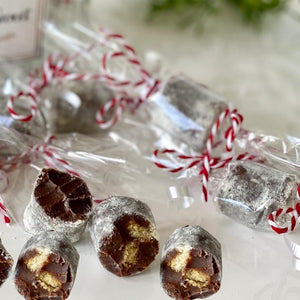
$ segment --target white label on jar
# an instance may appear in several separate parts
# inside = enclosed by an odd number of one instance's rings
[[[41,50],[41,23],[44,12],[44,0],[0,0],[0,60],[12,60],[32,58],[38,56]]]

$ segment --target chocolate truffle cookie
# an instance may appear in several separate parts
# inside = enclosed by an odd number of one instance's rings
[[[68,298],[75,280],[79,258],[78,253],[69,240],[61,234],[53,231],[44,232],[32,237],[27,241],[20,254],[15,271],[14,278],[15,284],[18,291],[26,300],[39,300],[43,299],[62,300]]]
[[[38,176],[34,189],[31,200],[26,209],[24,215],[24,226],[29,233],[36,234],[42,231],[53,230],[63,233],[73,242],[78,241],[85,229],[92,209],[92,197],[84,181],[80,178],[71,174],[53,169],[44,168]]]
[[[297,181],[296,176],[274,169],[268,166],[252,162],[234,162],[229,164],[227,174],[220,187],[217,196],[217,203],[222,213],[235,220],[251,228],[264,229],[269,229],[268,220],[269,214],[280,208],[287,208],[294,205],[296,199],[297,187]]]
[[[203,86],[189,79],[182,76],[174,76],[167,81],[161,95],[157,96],[155,99],[157,106],[153,111],[153,120],[157,122],[161,127],[172,135],[176,139],[185,143],[197,152],[201,152],[205,146],[212,127],[222,112],[227,108],[227,104],[223,100],[223,99],[213,93]]]
[[[1,238],[0,241],[0,287],[5,282],[9,275],[11,269],[13,265],[13,260],[11,256],[6,250],[2,243]]]
[[[54,133],[81,132],[85,134],[98,132],[99,128],[96,122],[96,113],[103,105],[114,97],[114,95],[110,89],[100,82],[93,81],[91,82],[79,82],[66,84],[59,89],[55,91],[51,88],[51,94],[45,97],[41,106],[43,112],[48,122],[50,131]]]
[[[136,199],[125,197],[110,197],[102,202],[100,205],[95,208],[92,214],[89,225],[91,237],[97,254],[102,265],[109,271],[118,276],[125,276],[134,274],[142,271],[147,268],[157,255],[159,246],[157,233],[154,219],[150,208],[144,203]]]
[[[166,242],[162,251],[161,272],[161,280],[164,291],[171,297],[177,300],[186,300],[207,297],[217,292],[220,287],[222,271],[221,245],[211,234],[199,226],[186,226],[177,229],[172,233]]]

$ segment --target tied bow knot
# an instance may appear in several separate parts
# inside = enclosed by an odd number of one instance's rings
[[[210,134],[207,140],[205,148],[202,154],[193,156],[185,155],[172,149],[162,149],[160,150],[156,149],[153,154],[153,159],[156,166],[172,173],[178,173],[196,167],[200,168],[199,173],[197,173],[201,176],[202,188],[202,198],[206,203],[208,199],[208,186],[211,170],[225,167],[230,161],[247,160],[256,160],[257,157],[248,153],[236,155],[231,155],[233,148],[234,142],[237,136],[240,131],[243,120],[242,116],[236,109],[232,110],[228,108],[220,114],[217,120],[213,125],[211,129]],[[224,132],[226,156],[222,157],[213,157],[213,151],[217,144],[214,144],[216,136],[219,136],[221,128],[228,120],[230,122],[230,126]],[[159,157],[160,154],[165,154],[170,155],[177,160],[182,161],[174,167],[170,167],[173,163],[162,160]]]

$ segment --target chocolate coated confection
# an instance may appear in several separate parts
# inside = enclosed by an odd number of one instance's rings
[[[222,213],[243,224],[251,228],[256,228],[260,229],[269,228],[268,221],[269,214],[280,208],[286,208],[293,205],[296,198],[297,188],[297,182],[295,176],[272,168],[268,166],[251,162],[235,162],[229,164],[226,176],[221,185],[217,195],[218,205]]]
[[[6,250],[2,243],[1,238],[0,241],[0,287],[5,282],[9,275],[11,269],[13,265],[13,260],[11,256]]]
[[[211,234],[199,226],[186,226],[177,229],[172,233],[166,242],[162,251],[161,272],[161,280],[163,288],[169,296],[177,300],[186,300],[207,297],[215,293],[219,290],[222,276],[222,268],[221,245]]]
[[[182,76],[175,76],[168,80],[163,90],[163,95],[157,98],[156,102],[160,108],[154,110],[154,118],[163,128],[177,139],[184,142],[197,152],[200,152],[204,148],[212,127],[221,113],[227,108],[227,104],[219,97],[211,92],[203,86],[193,81]]]
[[[107,270],[118,276],[125,276],[134,274],[142,271],[147,268],[157,255],[159,246],[157,233],[154,219],[150,208],[144,203],[136,199],[124,197],[110,197],[102,202],[100,205],[95,208],[92,214],[89,225],[92,240],[100,261]]]
[[[269,214],[280,208],[287,208],[293,205],[296,198],[297,188],[296,176],[280,171],[274,169],[268,166],[251,162],[237,162],[229,164],[226,176],[222,183],[217,195],[218,205],[223,214],[251,228],[269,229],[268,220]]]
[[[33,234],[48,230],[54,230],[63,233],[73,242],[79,240],[86,227],[87,221],[90,215],[92,208],[92,197],[84,181],[80,178],[70,174],[53,169],[48,169],[44,168],[38,176],[34,189],[31,200],[26,209],[24,215],[24,224],[27,231]]]
[[[43,299],[60,300],[66,299],[70,293],[75,279],[79,258],[78,253],[69,240],[59,233],[52,231],[47,231],[34,236],[27,241],[20,254],[15,271],[14,278],[15,284],[18,291],[26,300],[39,300]]]
[[[63,88],[55,91],[51,90],[52,94],[48,97],[45,97],[42,109],[45,115],[50,128],[49,128],[51,132],[56,133],[77,132],[84,133],[93,133],[99,131],[99,128],[95,120],[97,110],[107,102],[114,97],[112,91],[102,83],[93,81],[94,82],[80,82],[65,84]]]

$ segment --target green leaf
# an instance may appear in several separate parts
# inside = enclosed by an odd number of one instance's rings
[[[270,12],[279,10],[285,7],[287,0],[149,0],[150,13],[151,19],[157,15],[165,13],[176,14],[182,18],[178,23],[185,24],[190,24],[197,20],[201,15],[208,14],[212,14],[222,9],[222,4],[232,5],[247,22],[255,23],[259,23],[266,14]]]

